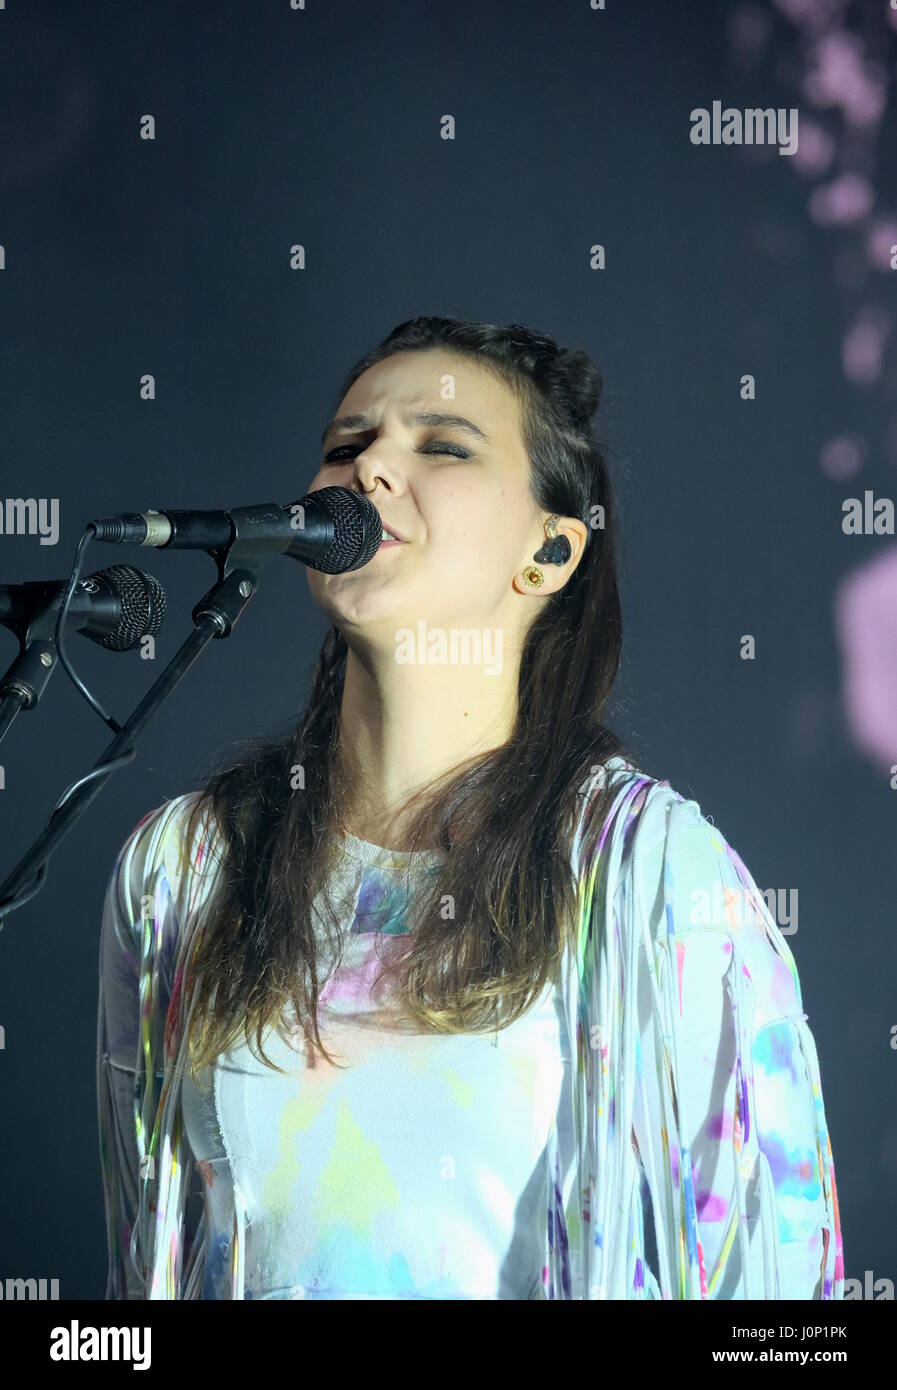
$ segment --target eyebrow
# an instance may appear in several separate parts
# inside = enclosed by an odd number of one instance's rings
[[[488,444],[492,443],[489,436],[472,421],[457,415],[433,412],[406,412],[401,418],[406,425],[429,426],[438,426],[455,429],[468,434]],[[330,434],[339,431],[361,431],[373,429],[375,423],[370,416],[362,414],[352,414],[333,418],[327,425],[321,435],[322,447]]]

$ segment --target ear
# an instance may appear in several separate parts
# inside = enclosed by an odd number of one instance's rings
[[[543,531],[541,537],[533,542],[531,554],[525,558],[514,575],[513,586],[519,593],[529,596],[545,596],[558,591],[567,583],[583,556],[588,536],[587,526],[579,519],[574,517],[562,517],[557,521],[556,536],[566,535],[572,550],[569,559],[563,564],[548,563],[539,565],[545,578],[543,584],[537,589],[531,588],[523,578],[522,571],[528,565],[534,563],[532,556],[547,537],[544,531],[544,523],[547,519],[547,515],[542,519]]]

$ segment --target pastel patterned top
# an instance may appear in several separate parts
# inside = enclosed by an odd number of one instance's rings
[[[441,1035],[410,1029],[384,987],[371,988],[381,954],[414,925],[414,886],[438,868],[439,854],[401,855],[347,835],[330,890],[339,912],[342,955],[319,1000],[322,1037],[338,1068],[310,1049],[291,1015],[264,1036],[265,1052],[283,1071],[266,1067],[246,1045],[234,1046],[194,1081],[189,1070],[184,966],[218,870],[206,822],[187,846],[183,826],[194,792],[167,801],[139,821],[118,855],[106,894],[101,935],[97,1067],[100,1145],[109,1257],[107,1299],[506,1298],[839,1299],[843,1297],[843,1251],[834,1171],[814,1040],[807,1023],[794,957],[746,866],[696,804],[618,756],[586,783],[570,853],[577,887],[576,927],[557,979],[520,1020],[491,1034]],[[615,791],[611,810],[587,854],[585,836],[603,778]]]
[[[245,1234],[242,1285],[244,1298],[527,1298],[539,1296],[547,1203],[543,1152],[572,1065],[556,986],[519,1020],[492,1035],[446,1036],[406,1031],[382,984],[373,987],[381,956],[408,930],[415,880],[440,858],[429,854],[422,864],[348,835],[337,874],[342,923],[348,925],[339,966],[321,992],[322,1034],[328,1050],[347,1070],[332,1067],[309,1049],[290,1012],[295,1042],[268,1030],[264,1051],[286,1074],[267,1068],[245,1044],[232,1049],[195,1083],[187,1075],[181,1085],[186,1138],[203,1174],[210,1225],[203,1298],[231,1298],[231,1235],[236,1211]]]

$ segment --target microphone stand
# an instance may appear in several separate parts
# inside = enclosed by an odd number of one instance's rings
[[[43,883],[42,870],[52,852],[97,795],[114,770],[137,752],[131,741],[142,731],[212,638],[227,638],[255,593],[260,570],[270,556],[287,550],[293,538],[258,539],[247,524],[248,538],[240,539],[240,522],[235,511],[236,535],[227,548],[208,551],[219,567],[219,580],[197,603],[191,612],[196,629],[191,633],[97,761],[91,773],[75,785],[62,804],[54,809],[45,828],[0,887],[0,928],[6,916],[36,893]]]
[[[49,680],[59,664],[55,633],[56,618],[62,600],[60,595],[56,601],[41,608],[28,624],[16,633],[20,641],[20,653],[0,679],[0,743],[21,710],[30,711],[37,706]],[[53,585],[47,585],[47,593],[52,589]]]
[[[32,684],[29,689],[33,692],[30,703],[29,698],[21,684],[16,685],[4,690],[0,703],[0,742],[2,740],[22,708],[31,708],[43,691],[37,692]],[[17,679],[19,674],[16,668],[20,665],[18,660],[8,671],[5,679],[12,681],[14,672]],[[49,670],[46,677],[49,678]]]

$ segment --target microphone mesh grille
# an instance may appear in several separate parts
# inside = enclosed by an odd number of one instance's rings
[[[378,511],[368,499],[343,487],[325,487],[310,494],[334,522],[334,536],[331,545],[316,559],[306,561],[307,566],[325,573],[336,574],[359,568],[370,561],[379,548],[382,531],[382,524]]]
[[[164,618],[166,603],[164,589],[156,577],[127,565],[111,566],[97,573],[95,579],[103,579],[121,601],[121,616],[116,629],[104,637],[95,639],[99,645],[111,650],[126,651],[138,647],[142,638],[158,631]]]

